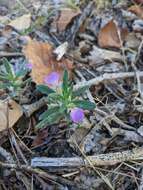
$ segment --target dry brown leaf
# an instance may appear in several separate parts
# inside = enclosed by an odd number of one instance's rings
[[[122,44],[120,39],[120,35],[119,37],[120,34],[123,41],[123,39],[127,34],[127,30],[122,30],[120,33],[120,30],[117,25],[115,21],[113,20],[112,20],[106,24],[100,31],[98,37],[98,43],[100,47],[105,48],[121,48]]]
[[[31,75],[35,83],[39,84],[43,84],[45,76],[54,71],[58,72],[62,78],[63,73],[64,69],[68,69],[70,75],[73,67],[73,65],[71,61],[65,58],[63,58],[59,61],[57,61],[55,56],[53,54],[53,48],[50,44],[42,42],[35,41],[33,40],[29,40],[28,44],[23,48],[23,51],[26,57],[33,66],[32,69]]]
[[[18,120],[22,115],[23,113],[21,106],[14,101],[12,100],[10,100],[8,106],[8,110],[9,116],[8,114],[9,123],[8,127],[10,128],[13,127],[13,126]],[[7,129],[7,103],[5,103],[1,101],[0,104],[0,132],[6,129]]]
[[[81,13],[79,10],[68,9],[65,9],[61,10],[61,13],[59,18],[57,22],[57,24],[59,31],[64,31],[69,23],[70,23],[73,18]]]
[[[23,30],[28,29],[30,27],[31,21],[31,14],[26,14],[22,16],[17,18],[16,19],[11,21],[8,25],[9,25],[20,31]]]
[[[138,5],[133,5],[127,10],[135,14],[140,18],[143,19],[143,7],[142,7]]]

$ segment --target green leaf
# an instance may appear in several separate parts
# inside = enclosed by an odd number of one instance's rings
[[[49,124],[60,122],[58,121],[63,117],[63,113],[57,112],[51,115],[50,116],[49,118],[48,116],[48,120]]]
[[[63,90],[63,94],[66,94],[68,87],[68,74],[67,70],[64,71],[63,80],[62,88]]]
[[[53,104],[58,103],[63,101],[63,97],[59,94],[55,93],[53,93],[49,94],[49,96],[47,98],[49,103],[55,103]]]
[[[32,82],[32,78],[29,78],[24,81],[22,81],[22,85],[25,85],[31,82]]]
[[[66,85],[64,86],[68,85],[68,71],[66,70],[64,70],[63,79],[63,85]]]
[[[52,93],[54,93],[56,92],[48,87],[49,86],[43,85],[37,85],[37,90],[44,94],[48,95]]]
[[[65,108],[63,107],[56,106],[52,108],[51,108],[42,114],[43,115],[42,117],[44,118],[39,118],[43,120],[39,123],[37,123],[39,124],[35,127],[40,128],[44,127],[49,124],[53,124],[59,122],[61,118],[63,118],[65,115]]]
[[[74,103],[76,107],[86,110],[91,110],[95,109],[96,106],[95,103],[89,101],[81,100],[76,100],[71,103]]]
[[[58,110],[59,110],[59,106],[55,106],[50,108],[42,114],[40,115],[39,120],[41,120],[47,117],[50,117],[48,116],[54,113]]]
[[[0,89],[5,89],[4,84],[2,83],[0,83]]]
[[[57,112],[44,119],[39,123],[36,125],[36,128],[42,128],[49,124],[53,124],[59,122],[62,117],[63,117],[63,113],[59,112]]]
[[[5,76],[0,74],[0,80],[7,80],[9,79]]]
[[[73,83],[71,81],[68,88],[67,96],[69,96],[67,97],[72,96],[73,90]]]
[[[37,124],[36,127],[37,128],[42,128],[46,127],[46,126],[48,123],[47,118],[44,119]]]
[[[85,91],[89,89],[89,86],[85,86],[81,88],[80,88],[77,90],[73,91],[73,98],[78,97],[76,96],[81,96]]]
[[[16,78],[23,77],[29,72],[25,70],[21,70],[16,73]]]
[[[5,58],[3,59],[3,63],[5,67],[7,73],[12,77],[14,77],[14,73],[11,65],[9,61]]]

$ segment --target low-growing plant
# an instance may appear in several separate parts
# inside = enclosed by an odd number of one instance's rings
[[[22,87],[30,80],[28,79],[24,81],[23,80],[23,79],[29,70],[30,68],[30,64],[21,64],[20,66],[16,65],[12,65],[5,57],[2,61],[2,65],[0,67],[0,89],[2,89],[7,90],[10,96],[15,97],[19,96],[19,92],[20,94]]]
[[[62,119],[64,119],[69,123],[73,122],[79,125],[82,121],[84,117],[84,110],[92,110],[95,108],[95,104],[89,101],[85,100],[81,100],[81,95],[87,90],[87,86],[80,89],[76,90],[73,89],[73,85],[71,81],[69,81],[68,74],[67,70],[64,73],[62,82],[59,81],[60,77],[58,73],[54,72],[49,75],[45,78],[45,81],[46,85],[38,85],[37,88],[40,92],[46,95],[47,95],[48,109],[42,114],[41,114],[39,119],[42,120],[38,123],[37,128],[41,128],[47,126],[45,125],[56,123],[60,121]]]

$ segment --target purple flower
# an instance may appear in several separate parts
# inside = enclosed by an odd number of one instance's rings
[[[79,123],[83,121],[84,117],[84,113],[82,109],[78,108],[73,108],[70,113],[71,120],[75,123]]]
[[[26,63],[26,68],[30,70],[31,70],[33,66],[32,63],[28,63],[27,65]]]
[[[53,72],[51,73],[45,77],[44,82],[49,86],[58,86],[60,78],[60,76],[57,72]]]

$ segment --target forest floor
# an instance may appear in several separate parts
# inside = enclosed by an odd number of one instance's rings
[[[108,190],[143,190],[143,91],[143,0],[134,1],[112,0],[80,0],[0,0],[0,189],[5,190]]]

